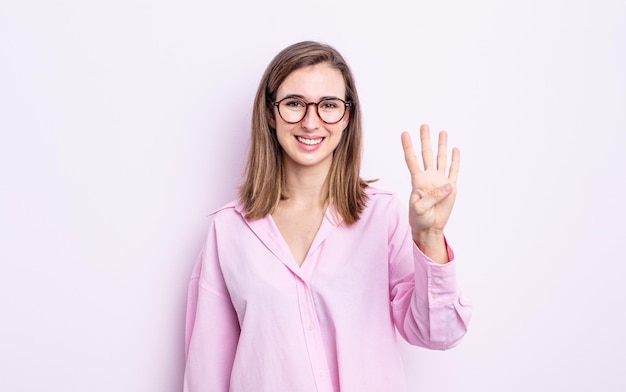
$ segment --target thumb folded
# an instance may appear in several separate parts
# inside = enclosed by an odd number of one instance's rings
[[[447,183],[447,184],[435,189],[422,197],[417,203],[418,211],[424,212],[428,210],[437,204],[451,194],[453,189],[451,184]]]
[[[443,198],[448,195],[452,192],[452,185],[449,183],[448,183],[443,186],[439,188],[439,192],[438,192],[441,196],[441,198]]]

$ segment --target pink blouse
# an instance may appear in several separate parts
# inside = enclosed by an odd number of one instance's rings
[[[349,226],[337,221],[329,208],[301,268],[295,261],[285,241],[270,216],[254,221],[245,221],[240,204],[232,203],[213,213],[208,235],[190,280],[186,326],[186,360],[184,391],[191,392],[323,392],[406,391],[405,378],[396,339],[396,329],[410,344],[441,350],[455,346],[465,334],[472,309],[458,291],[452,250],[448,249],[451,262],[444,265],[434,264],[413,244],[405,207],[390,193],[368,187],[368,203],[358,222]]]

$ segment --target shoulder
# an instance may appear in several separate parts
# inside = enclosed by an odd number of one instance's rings
[[[408,226],[408,210],[407,203],[402,202],[394,192],[371,187],[365,189],[367,197],[366,205],[357,223],[357,227],[362,228],[368,232],[375,233],[385,232],[388,238],[399,232],[404,232]]]
[[[212,211],[208,216],[213,225],[214,223],[227,221],[226,222],[240,221],[244,222],[245,220],[243,216],[243,207],[238,200],[234,200],[227,203]]]
[[[399,203],[399,199],[395,193],[390,191],[368,186],[365,190],[367,197],[367,207],[378,207],[390,204],[395,204]]]
[[[237,201],[231,201],[214,210],[206,216],[207,222],[207,228],[205,236],[205,247],[212,249],[220,243],[224,241],[229,241],[241,237],[242,233],[249,230],[248,223],[241,212],[241,209]]]
[[[238,201],[237,200],[233,200],[212,211],[212,212],[208,215],[213,217],[215,216],[227,214],[231,214],[240,210],[240,206]]]
[[[394,216],[400,213],[406,212],[403,204],[394,192],[389,191],[369,186],[371,187],[364,188],[367,196],[366,206],[363,212],[368,215],[377,215],[382,217],[387,216]]]

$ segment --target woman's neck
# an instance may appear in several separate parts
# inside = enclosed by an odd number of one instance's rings
[[[327,201],[327,196],[323,193],[324,187],[330,167],[307,167],[299,166],[295,167],[285,162],[285,186],[286,184],[285,194],[291,203],[314,205],[325,205]]]

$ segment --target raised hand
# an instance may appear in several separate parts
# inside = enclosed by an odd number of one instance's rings
[[[407,132],[402,133],[402,144],[406,163],[410,173],[412,189],[409,204],[409,222],[411,226],[414,240],[421,250],[435,261],[443,263],[448,262],[443,234],[443,230],[450,216],[456,196],[456,185],[460,161],[460,151],[456,148],[452,149],[452,157],[450,166],[448,171],[447,142],[447,133],[443,131],[439,133],[436,161],[433,155],[430,137],[430,131],[428,125],[424,124],[420,128],[421,151],[423,164],[423,169],[421,168],[413,147],[410,136]]]

